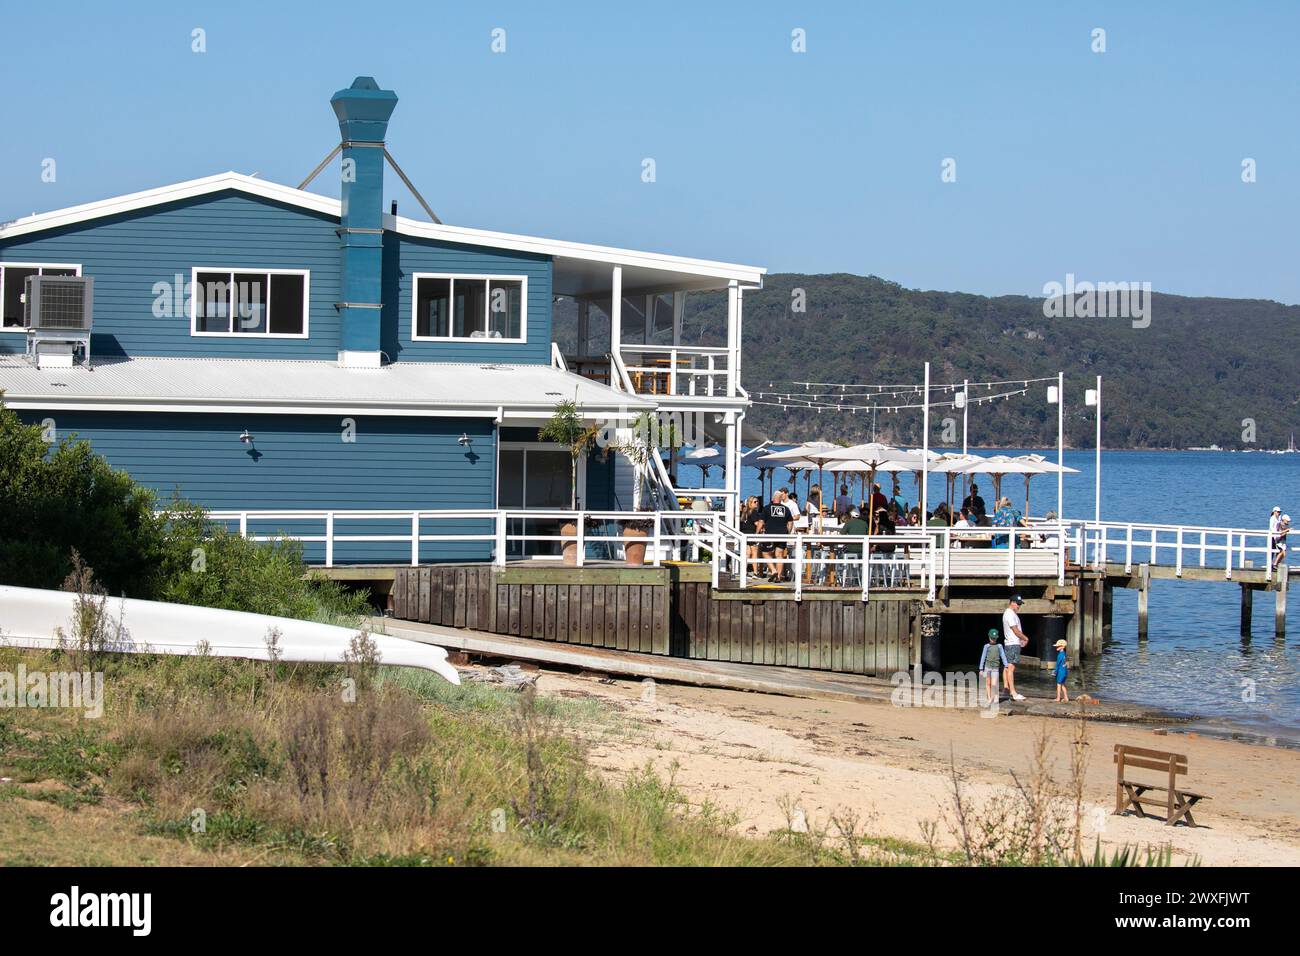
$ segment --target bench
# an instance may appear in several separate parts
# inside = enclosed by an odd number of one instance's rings
[[[1116,790],[1116,814],[1121,814],[1131,806],[1140,817],[1147,817],[1142,806],[1163,807],[1165,811],[1165,825],[1173,825],[1183,819],[1189,826],[1196,826],[1191,809],[1206,796],[1177,787],[1177,777],[1188,773],[1188,758],[1184,755],[1116,743],[1114,750],[1114,761],[1117,767]],[[1164,786],[1132,780],[1131,771],[1138,769],[1165,772],[1168,776]],[[1151,791],[1165,792],[1165,798],[1144,796]]]

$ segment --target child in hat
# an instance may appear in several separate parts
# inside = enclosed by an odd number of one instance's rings
[[[1069,698],[1065,685],[1068,675],[1068,668],[1066,654],[1067,641],[1063,640],[1057,640],[1054,645],[1057,651],[1057,656],[1055,668],[1056,688],[1056,701],[1069,703]]]
[[[1002,645],[998,643],[999,631],[995,628],[988,630],[988,641],[982,650],[979,665],[980,672],[985,678],[987,701],[991,705],[999,699],[998,683],[999,675],[999,657],[1003,666],[1007,666],[1007,658]]]

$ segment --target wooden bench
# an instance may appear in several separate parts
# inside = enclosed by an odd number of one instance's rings
[[[1165,808],[1165,825],[1173,825],[1182,819],[1190,826],[1196,826],[1191,809],[1206,796],[1177,787],[1177,776],[1188,773],[1188,758],[1184,755],[1116,743],[1114,750],[1114,761],[1117,768],[1116,791],[1116,814],[1121,814],[1131,806],[1141,818],[1148,816],[1142,805]],[[1130,778],[1131,771],[1137,769],[1167,772],[1167,782],[1163,785],[1140,782]],[[1165,798],[1144,796],[1151,791],[1164,791]]]

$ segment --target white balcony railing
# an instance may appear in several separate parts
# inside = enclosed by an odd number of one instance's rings
[[[725,397],[731,394],[731,352],[724,347],[633,345],[622,345],[618,352],[626,376],[626,387],[637,394],[676,397]]]

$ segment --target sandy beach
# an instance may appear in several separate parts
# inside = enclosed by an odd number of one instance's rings
[[[871,835],[923,841],[922,823],[938,820],[951,801],[950,759],[966,781],[975,800],[985,800],[1014,787],[1011,775],[1028,776],[1039,727],[1047,727],[1054,779],[1067,781],[1075,721],[1005,714],[989,719],[975,712],[810,699],[662,684],[649,691],[643,683],[544,671],[537,682],[540,693],[601,699],[622,712],[632,731],[594,740],[591,755],[594,765],[613,779],[648,764],[673,779],[694,806],[708,802],[738,815],[740,831],[759,834],[787,827],[787,806],[800,807],[811,825],[826,824],[833,814],[847,810],[857,815]],[[1203,865],[1255,866],[1300,864],[1300,752],[1137,726],[1089,721],[1083,837],[1088,848],[1099,834],[1103,846],[1170,846],[1175,866],[1197,859]],[[1208,796],[1195,810],[1198,827],[1167,827],[1158,819],[1114,815],[1115,773],[1112,757],[1116,742],[1173,751],[1189,756],[1187,788]],[[941,824],[939,842],[954,847],[956,840]]]

